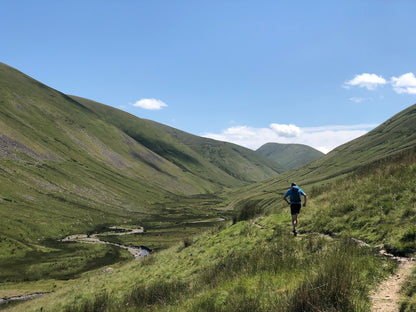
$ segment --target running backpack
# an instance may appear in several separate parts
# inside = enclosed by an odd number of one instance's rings
[[[298,186],[294,186],[291,188],[290,201],[293,203],[297,203],[301,202],[301,198],[300,191]]]

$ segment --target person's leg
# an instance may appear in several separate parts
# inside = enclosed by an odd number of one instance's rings
[[[296,230],[297,220],[297,214],[293,214],[292,217],[292,221],[293,229]]]
[[[298,214],[293,214],[292,217],[293,233],[296,235],[297,234],[296,229],[298,220],[297,219]]]

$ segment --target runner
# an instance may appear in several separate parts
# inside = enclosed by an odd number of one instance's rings
[[[293,228],[293,232],[295,237],[297,236],[297,232],[296,228],[298,224],[298,214],[300,213],[302,201],[301,203],[301,195],[304,196],[304,201],[303,206],[306,207],[307,197],[306,193],[303,192],[296,184],[297,183],[292,183],[290,189],[288,190],[283,198],[291,207],[292,222]],[[287,197],[290,197],[290,203],[287,199]]]

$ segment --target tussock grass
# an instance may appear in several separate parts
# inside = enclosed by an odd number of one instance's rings
[[[264,209],[260,204],[259,206],[259,201],[255,200],[248,200],[250,201],[240,203],[233,209],[235,210],[235,214],[233,218],[233,223],[240,221],[250,220],[256,216],[260,215],[264,213]]]
[[[139,307],[143,308],[150,309],[155,306],[164,306],[175,302],[179,297],[185,293],[188,293],[188,284],[177,280],[171,281],[165,281],[161,280],[156,282],[145,285],[136,285],[127,295],[124,299],[125,306]]]
[[[344,241],[334,248],[325,254],[324,260],[318,267],[315,273],[311,276],[303,280],[300,284],[294,291],[289,293],[287,308],[287,312],[304,311],[365,311],[367,307],[365,294],[368,288],[360,282],[360,272],[356,266],[363,254],[356,246],[352,246],[350,242]],[[371,267],[372,263],[366,263],[367,267]],[[372,267],[373,271],[376,268]]]
[[[401,293],[402,294],[400,303],[400,307],[399,311],[402,312],[408,312],[415,311],[416,309],[416,271],[415,267],[411,273],[411,274],[402,286]]]
[[[410,255],[416,252],[416,205],[416,153],[412,151],[368,166],[356,172],[331,184],[314,189],[315,198],[311,203],[309,209],[313,212],[304,217],[306,230],[330,234],[338,234],[358,238],[374,245],[384,244],[388,252],[401,256]]]
[[[103,292],[99,293],[92,298],[94,299],[88,299],[84,301],[80,304],[74,303],[64,308],[63,312],[93,312],[106,311],[109,305],[109,297],[106,291],[101,291]]]
[[[271,216],[255,221],[241,221],[222,230],[213,231],[206,235],[194,239],[193,244],[184,249],[182,244],[139,261],[130,263],[119,270],[83,281],[78,289],[67,289],[68,295],[49,295],[49,303],[33,301],[30,311],[42,304],[47,311],[60,311],[66,309],[73,312],[88,311],[152,311],[303,311],[365,311],[368,307],[368,290],[380,278],[393,270],[394,264],[387,259],[381,258],[370,249],[357,246],[354,242],[346,240],[331,240],[315,234],[308,234],[295,239],[290,234],[290,227],[282,217]]]

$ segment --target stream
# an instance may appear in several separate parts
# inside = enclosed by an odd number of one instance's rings
[[[129,235],[144,232],[144,228],[126,228],[114,226],[110,226],[108,230],[119,231],[124,231],[119,233],[104,233],[88,235],[84,234],[80,234],[72,235],[60,240],[60,241],[65,242],[75,242],[93,244],[104,244],[113,245],[127,250],[136,258],[144,257],[150,254],[150,252],[147,248],[139,247],[128,246],[120,244],[103,241],[98,238],[99,235],[114,236]],[[7,298],[0,298],[0,305],[1,305],[13,302],[22,301],[39,298],[49,293],[33,293],[35,294],[30,294],[18,296]]]
[[[102,244],[113,245],[125,249],[129,252],[136,258],[144,257],[150,254],[150,252],[147,248],[139,247],[128,246],[120,244],[103,241],[98,238],[99,235],[114,236],[129,235],[139,233],[144,233],[144,227],[133,229],[113,226],[108,228],[111,230],[121,230],[125,232],[117,233],[104,233],[88,235],[84,234],[78,234],[69,236],[61,240],[63,242],[75,242],[93,244]]]

